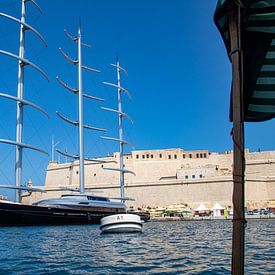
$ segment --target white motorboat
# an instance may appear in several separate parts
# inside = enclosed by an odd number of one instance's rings
[[[115,214],[117,215],[112,215],[105,217],[101,219],[101,223],[100,230],[104,233],[135,233],[142,232],[143,223],[142,222],[140,216],[133,214]]]

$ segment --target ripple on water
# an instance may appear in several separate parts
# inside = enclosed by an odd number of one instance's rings
[[[22,227],[0,228],[0,274],[115,274],[226,274],[230,274],[231,254],[231,245],[232,223],[228,221],[203,221],[197,222],[146,223],[142,234],[101,235],[98,226],[91,225],[85,226]],[[246,233],[246,274],[275,274],[274,244],[275,240],[274,221],[270,220],[248,222]]]

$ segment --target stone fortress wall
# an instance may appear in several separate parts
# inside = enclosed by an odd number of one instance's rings
[[[200,202],[211,208],[217,202],[226,207],[232,207],[232,192],[233,188],[232,175],[232,162],[233,156],[232,151],[221,153],[211,153],[206,150],[186,151],[179,149],[167,149],[163,150],[144,150],[134,151],[130,154],[124,155],[125,169],[133,171],[135,175],[125,174],[125,196],[136,200],[127,202],[128,206],[141,207],[161,207],[170,204],[187,204],[194,209]],[[246,184],[245,191],[246,205],[250,209],[267,207],[275,201],[275,151],[263,152],[250,152],[246,149]],[[120,197],[119,182],[119,172],[104,170],[104,167],[119,168],[119,153],[115,153],[112,157],[99,158],[109,163],[97,164],[90,162],[85,162],[85,188],[91,188],[100,195],[106,195],[110,197]],[[79,167],[78,162],[59,164],[55,162],[50,162],[47,169],[45,188],[52,192],[42,193],[33,193],[30,197],[25,197],[23,201],[27,203],[50,197],[55,197],[71,191],[61,192],[57,188],[77,188],[79,180]]]

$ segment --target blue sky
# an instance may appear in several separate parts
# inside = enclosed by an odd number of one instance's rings
[[[28,6],[26,22],[33,25],[44,37],[49,45],[46,49],[36,36],[28,32],[26,38],[26,57],[41,67],[49,76],[52,82],[48,83],[33,68],[26,68],[26,79],[25,98],[38,104],[49,112],[51,118],[49,121],[41,114],[27,107],[24,116],[26,120],[24,131],[24,141],[42,147],[50,153],[52,134],[59,143],[58,147],[73,153],[77,152],[77,129],[58,119],[55,114],[57,110],[71,119],[77,119],[77,98],[61,87],[55,80],[56,74],[72,87],[77,87],[77,70],[58,53],[59,46],[74,59],[77,53],[76,45],[64,36],[64,27],[72,34],[76,34],[80,16],[84,42],[92,45],[91,49],[83,49],[83,63],[101,70],[100,75],[84,71],[83,86],[85,91],[92,95],[105,98],[105,103],[85,101],[85,123],[108,129],[108,136],[117,136],[117,118],[114,114],[99,110],[101,106],[116,108],[116,90],[102,85],[102,81],[116,82],[115,71],[108,65],[113,62],[117,51],[121,64],[128,70],[129,78],[122,77],[122,85],[132,93],[132,101],[123,96],[123,108],[134,120],[134,126],[125,120],[125,139],[134,144],[136,150],[149,149],[181,148],[187,150],[205,149],[220,152],[233,149],[230,134],[232,126],[228,118],[231,77],[231,69],[222,40],[213,22],[216,0],[201,0],[196,2],[189,0],[131,0],[100,0],[81,0],[75,1],[58,0],[54,1],[37,1],[43,10],[42,16],[29,2]],[[275,120],[267,122],[245,124],[246,145],[251,151],[262,150],[274,150]],[[30,177],[36,185],[44,184],[45,170],[50,156],[42,156],[38,153],[25,150],[23,179],[25,183]],[[17,82],[17,62],[1,54],[0,59],[0,90],[16,96]],[[19,25],[0,16],[0,49],[18,53]],[[0,137],[14,139],[15,135],[15,103],[0,99]],[[86,154],[90,157],[107,155],[119,150],[117,145],[100,139],[100,133],[86,132],[85,136]],[[8,145],[0,145],[0,179],[2,183],[12,184],[14,180],[14,148]],[[0,11],[19,17],[21,8],[18,0],[0,0]],[[59,161],[65,161],[62,156]]]

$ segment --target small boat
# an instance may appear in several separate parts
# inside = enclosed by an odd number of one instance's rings
[[[143,223],[141,220],[140,216],[133,214],[115,214],[117,215],[112,215],[105,217],[101,219],[101,223],[100,230],[104,233],[135,233],[142,232]]]

